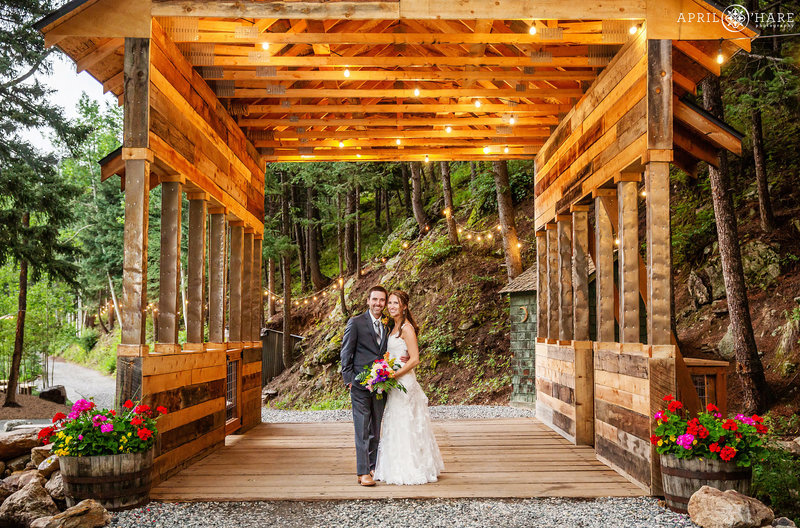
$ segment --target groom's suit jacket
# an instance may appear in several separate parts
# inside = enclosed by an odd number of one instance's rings
[[[340,353],[342,372],[345,384],[350,384],[363,390],[368,390],[355,381],[355,376],[363,370],[364,366],[383,356],[387,348],[388,328],[383,327],[381,343],[378,343],[369,311],[348,319],[344,334]]]

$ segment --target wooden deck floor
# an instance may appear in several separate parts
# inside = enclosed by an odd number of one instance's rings
[[[341,499],[496,497],[571,497],[642,496],[644,492],[596,459],[592,447],[575,447],[534,418],[434,422],[435,433],[445,462],[445,471],[438,482],[420,486],[396,486],[379,484],[373,488],[360,487],[356,482],[352,423],[263,424],[243,435],[228,436],[224,447],[154,488],[151,495],[156,501],[322,500]]]

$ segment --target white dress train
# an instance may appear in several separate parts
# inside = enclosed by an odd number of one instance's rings
[[[428,399],[417,381],[413,370],[396,379],[407,389],[405,393],[396,389],[389,391],[382,421],[381,433],[374,478],[388,484],[400,484],[411,485],[435,482],[445,467],[434,435],[428,407]],[[407,353],[407,345],[401,337],[389,335],[386,349],[391,358],[399,358]]]

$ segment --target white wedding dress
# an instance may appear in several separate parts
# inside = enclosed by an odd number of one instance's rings
[[[428,399],[417,381],[413,370],[396,379],[407,389],[405,393],[397,389],[389,391],[383,418],[374,478],[388,484],[423,484],[437,481],[439,475],[444,469],[442,458],[434,435],[428,407]],[[391,358],[398,359],[407,353],[407,346],[402,337],[389,335],[386,349]]]

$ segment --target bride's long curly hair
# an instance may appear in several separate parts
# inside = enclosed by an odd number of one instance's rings
[[[409,303],[410,297],[405,291],[398,290],[390,292],[389,297],[393,296],[397,297],[400,302],[401,308],[401,317],[399,327],[401,329],[404,323],[407,321],[411,324],[417,334],[419,333],[419,328],[409,308]]]

